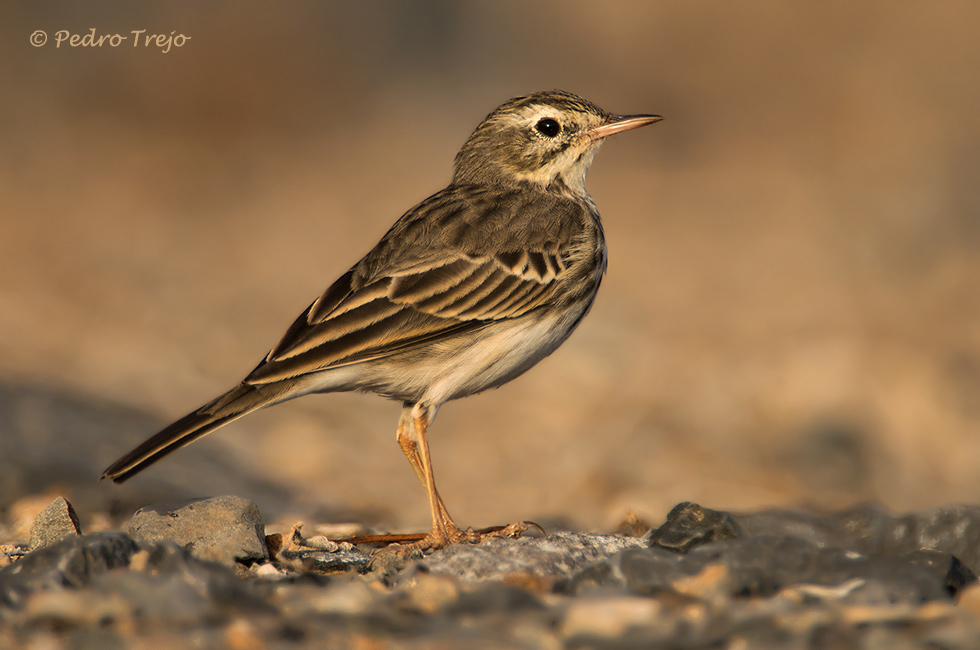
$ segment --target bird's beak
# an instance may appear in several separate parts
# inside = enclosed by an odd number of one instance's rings
[[[609,117],[603,124],[587,132],[586,135],[593,140],[598,140],[617,133],[642,127],[659,121],[663,119],[660,115],[615,115]]]

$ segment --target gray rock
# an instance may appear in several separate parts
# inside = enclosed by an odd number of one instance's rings
[[[526,609],[537,610],[545,609],[541,600],[527,589],[514,585],[491,582],[481,585],[469,591],[463,592],[457,602],[453,603],[447,610],[450,615],[460,617],[482,615],[490,613],[508,613]]]
[[[0,571],[0,620],[12,620],[19,624],[98,625],[105,620],[136,617],[175,622],[193,622],[216,617],[229,609],[268,610],[261,586],[238,578],[231,569],[194,558],[185,550],[170,542],[138,542],[121,532],[102,532],[84,536],[71,536],[28,555]]]
[[[126,534],[115,532],[104,532],[86,536],[69,536],[54,544],[25,555],[22,559],[0,571],[0,605],[17,606],[26,594],[34,591],[87,586],[96,575],[104,574],[111,569],[128,566],[130,559],[138,550],[137,544]]]
[[[232,566],[237,562],[249,562],[268,559],[263,522],[258,507],[252,502],[238,496],[223,496],[171,504],[159,504],[142,508],[135,513],[130,522],[130,535],[137,540],[171,541],[186,549],[194,556],[200,559]]]
[[[640,547],[646,543],[641,539],[582,533],[558,533],[544,538],[492,539],[477,545],[453,545],[432,554],[419,563],[419,569],[435,573],[444,573],[457,576],[464,582],[473,582],[495,580],[520,580],[522,576],[533,582],[536,578],[548,583],[570,576],[581,569],[627,548]]]
[[[71,504],[63,497],[58,496],[37,517],[31,525],[30,534],[29,551],[33,551],[52,545],[68,535],[81,535],[81,530],[77,516]]]

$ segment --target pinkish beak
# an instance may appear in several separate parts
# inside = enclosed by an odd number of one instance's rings
[[[586,135],[593,140],[598,140],[617,133],[642,127],[659,121],[663,119],[660,115],[615,115],[609,117],[605,123],[587,132]]]

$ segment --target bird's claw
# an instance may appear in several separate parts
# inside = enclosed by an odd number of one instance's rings
[[[522,521],[503,526],[494,526],[474,531],[468,530],[479,536],[479,542],[489,538],[507,538],[516,539],[521,537],[524,533],[533,528],[536,529],[543,535],[547,534],[544,528],[535,522],[531,521]]]

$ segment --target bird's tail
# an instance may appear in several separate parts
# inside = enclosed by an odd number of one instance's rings
[[[109,478],[116,483],[123,482],[172,452],[253,411],[282,400],[282,397],[244,383],[170,425],[119,459],[103,472],[101,479]]]

